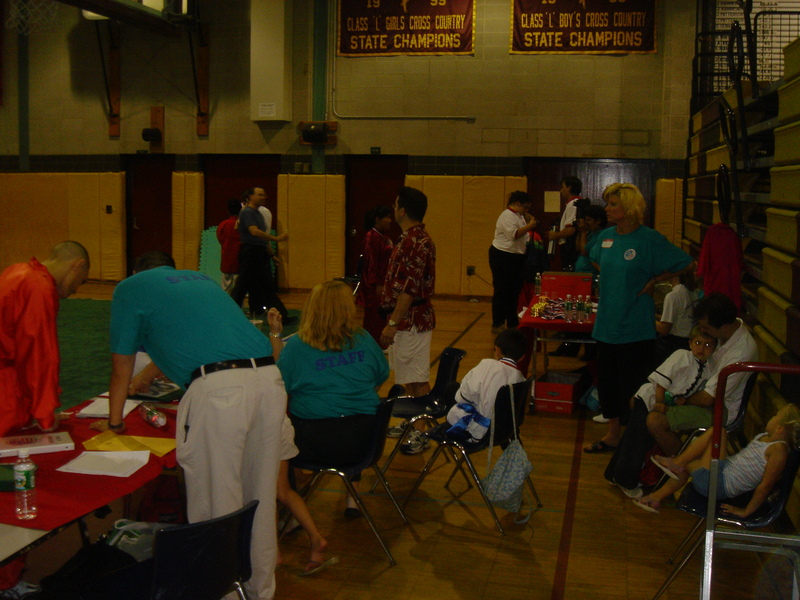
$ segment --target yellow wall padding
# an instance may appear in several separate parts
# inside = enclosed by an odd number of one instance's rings
[[[278,233],[289,232],[289,241],[279,244],[279,287],[308,289],[323,281],[344,275],[345,235],[345,181],[343,175],[278,175]]]
[[[461,272],[462,242],[468,241],[462,239],[464,182],[464,178],[459,176],[424,176],[422,191],[428,196],[428,209],[424,220],[426,227],[436,246],[436,271],[435,294],[461,294]],[[468,243],[475,244],[478,240],[472,239]]]
[[[176,172],[172,174],[172,254],[178,269],[185,269],[198,270],[199,264],[200,244],[204,220],[204,179],[202,173]]]
[[[100,250],[101,270],[101,279],[108,281],[119,281],[125,278],[127,273],[126,260],[126,223],[125,200],[125,173],[101,173],[99,177]],[[111,213],[106,209],[111,206]]]
[[[462,232],[463,245],[460,269],[464,271],[464,276],[461,281],[460,293],[467,295],[491,295],[493,291],[488,259],[488,250],[493,240],[496,221],[506,205],[505,177],[464,177],[464,194]],[[466,277],[466,266],[476,266],[476,276]],[[473,243],[466,243],[466,239],[472,239]]]
[[[41,261],[47,257],[49,249],[56,244],[69,238],[67,191],[67,174],[49,173],[0,174],[0,271],[13,263],[26,262],[34,255]]]
[[[69,238],[82,243],[87,249],[91,258],[91,266],[89,278],[107,281],[118,281],[125,277],[125,234],[124,173],[69,173],[67,179]]]
[[[437,254],[437,270],[436,293],[452,295],[492,295],[491,276],[488,264],[488,250],[493,238],[496,220],[506,205],[508,194],[513,191],[527,191],[527,179],[523,177],[495,177],[425,176],[414,175],[405,177],[405,185],[421,189],[428,197],[428,211],[425,218],[426,226],[436,246]],[[466,277],[466,266],[475,266],[477,275],[490,283],[483,283],[477,276]]]
[[[51,246],[68,239],[78,241],[87,248],[91,259],[90,279],[116,281],[125,276],[125,248],[124,173],[31,173],[27,174],[1,174],[0,180],[0,268],[15,262],[27,261],[32,255],[44,261]]]

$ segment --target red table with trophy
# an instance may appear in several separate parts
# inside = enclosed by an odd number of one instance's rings
[[[531,411],[566,413],[572,412],[574,404],[586,388],[589,382],[583,374],[574,372],[558,372],[549,370],[548,342],[587,344],[595,344],[591,336],[595,318],[592,294],[592,275],[588,273],[544,272],[541,278],[541,289],[525,309],[519,325],[530,341],[530,352],[531,376],[534,381],[530,406]],[[537,373],[537,355],[540,347],[543,354],[543,373]],[[527,372],[528,364],[520,364],[522,371]],[[569,298],[571,305],[566,304]]]

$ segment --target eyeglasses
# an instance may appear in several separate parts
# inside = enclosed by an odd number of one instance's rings
[[[703,346],[706,348],[715,348],[717,344],[710,342],[704,342],[700,340],[696,340],[692,341],[693,346],[699,347]]]

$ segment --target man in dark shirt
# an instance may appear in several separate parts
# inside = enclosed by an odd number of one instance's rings
[[[249,293],[250,310],[255,317],[263,316],[269,308],[274,307],[280,312],[285,325],[290,324],[287,310],[277,295],[277,288],[272,273],[268,244],[272,241],[280,242],[288,239],[287,232],[274,237],[266,232],[266,224],[258,209],[267,200],[263,188],[253,188],[253,192],[247,196],[247,203],[242,209],[239,215],[239,232],[241,239],[241,245],[239,253],[239,274],[231,296],[241,307],[245,296]]]

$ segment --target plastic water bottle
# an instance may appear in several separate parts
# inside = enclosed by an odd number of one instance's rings
[[[586,311],[584,299],[582,295],[577,296],[576,309],[576,319],[578,323],[582,323],[586,322]]]
[[[537,273],[535,279],[535,293],[536,297],[541,296],[542,290],[542,278],[541,273]]]
[[[568,294],[565,301],[564,306],[564,317],[566,322],[570,322],[574,320],[573,307],[573,303],[571,294]]]
[[[34,519],[37,515],[37,504],[35,484],[35,476],[36,466],[29,456],[29,451],[26,449],[21,449],[18,454],[18,460],[13,467],[16,499],[16,515],[18,519],[23,520]]]

